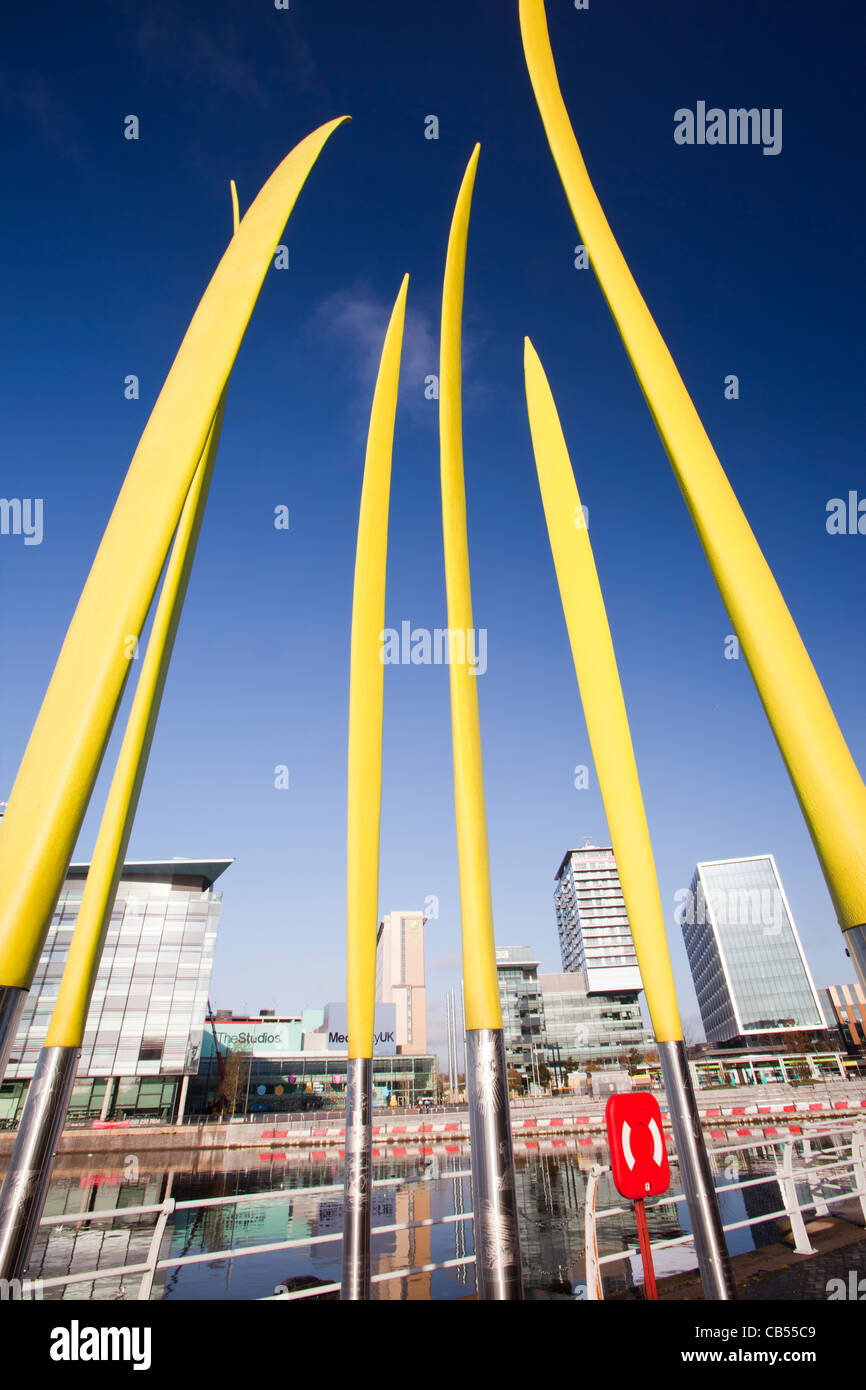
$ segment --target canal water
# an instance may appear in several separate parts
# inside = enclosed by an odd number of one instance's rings
[[[342,1162],[335,1150],[296,1151],[286,1154],[235,1149],[214,1154],[92,1155],[85,1160],[59,1157],[44,1215],[71,1218],[41,1230],[28,1274],[33,1280],[145,1262],[157,1228],[155,1213],[122,1215],[129,1208],[159,1204],[169,1195],[177,1202],[210,1200],[211,1205],[175,1210],[161,1237],[160,1258],[170,1263],[155,1276],[151,1297],[172,1300],[251,1300],[270,1296],[282,1285],[294,1290],[339,1280],[342,1193]],[[412,1153],[380,1150],[374,1170],[373,1275],[453,1262],[449,1267],[374,1281],[373,1298],[458,1300],[475,1295],[474,1266],[462,1262],[473,1253],[472,1220],[448,1220],[471,1212],[468,1145],[454,1144]],[[584,1213],[590,1166],[607,1162],[607,1147],[564,1137],[516,1156],[519,1211],[526,1297],[544,1300],[584,1297]],[[713,1153],[716,1184],[740,1183],[774,1173],[782,1152],[768,1145]],[[742,1222],[780,1210],[779,1186],[773,1182],[720,1193],[723,1222]],[[141,1273],[43,1289],[45,1299],[137,1299]],[[599,1256],[636,1249],[636,1230],[631,1210],[598,1221]],[[646,1203],[652,1240],[675,1240],[689,1230],[685,1203]],[[781,1233],[776,1219],[741,1227],[728,1234],[729,1251],[734,1255],[778,1240]],[[635,1255],[602,1266],[607,1294],[642,1283],[640,1259]],[[696,1267],[689,1245],[656,1252],[657,1275]],[[599,1182],[596,1210],[625,1206],[606,1173]],[[81,1225],[71,1219],[76,1213],[118,1211],[113,1220]],[[284,1240],[305,1242],[289,1249],[246,1254],[242,1251]],[[255,1200],[236,1204],[213,1204],[213,1199],[255,1193]],[[681,1181],[673,1164],[671,1193],[681,1191]],[[816,1149],[833,1143],[829,1135],[814,1140]],[[407,1229],[376,1233],[377,1228],[410,1224]]]

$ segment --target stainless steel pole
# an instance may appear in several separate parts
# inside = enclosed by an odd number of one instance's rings
[[[709,1300],[728,1301],[735,1298],[734,1284],[712,1175],[683,1041],[659,1041],[657,1045],[672,1124],[679,1168],[683,1183],[705,1297]]]
[[[30,1086],[16,1141],[0,1197],[0,1279],[21,1279],[27,1267],[43,1210],[51,1177],[52,1161],[67,1111],[80,1051],[78,1047],[59,1046],[41,1049],[35,1074]]]
[[[344,1202],[341,1286],[340,1300],[364,1301],[370,1299],[371,1167],[372,1058],[349,1058],[347,1066],[347,1096],[345,1140]]]
[[[518,1301],[523,1298],[515,1175],[507,1089],[505,1048],[502,1029],[471,1029],[466,1032],[476,1269],[478,1300]]]
[[[20,987],[8,986],[0,986],[0,1082],[3,1079],[28,990]]]
[[[451,994],[451,1025],[453,1068],[453,1093],[455,1097],[459,1095],[459,1066],[460,1060],[459,1055],[456,1004],[456,992],[452,987]]]

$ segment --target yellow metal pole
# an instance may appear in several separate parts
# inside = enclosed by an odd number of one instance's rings
[[[53,1013],[30,1088],[0,1198],[0,1278],[19,1278],[27,1265],[47,1195],[56,1147],[71,1096],[93,989],[140,794],[204,512],[218,446],[228,387],[226,382],[218,404],[216,415],[182,510],[131,709],[101,823]],[[239,221],[235,186],[231,181],[234,231]]]
[[[103,755],[134,651],[193,475],[203,453],[220,398],[283,227],[306,177],[329,136],[345,117],[315,130],[284,160],[254,200],[218,266],[192,320],[138,446],[78,604],[16,778],[0,829],[0,1076],[5,1064],[23,994],[29,987],[56,899]]]
[[[154,621],[94,850],[56,1003],[44,1047],[80,1047],[94,983],[140,795],[168,669],[203,516],[221,431],[225,400],[224,391],[205,450],[186,499],[159,598]]]
[[[548,141],[579,231],[660,435],[780,749],[817,852],[842,929],[853,934],[848,940],[862,977],[866,979],[862,929],[866,919],[866,791],[818,677],[776,583],[714,451],[663,338],[653,320],[610,229],[587,172],[561,95],[548,35],[543,0],[520,0],[520,22],[527,65]]]
[[[350,692],[348,754],[347,869],[347,993],[349,1057],[372,1058],[375,1002],[375,966],[377,926],[384,669],[381,644],[384,627],[388,521],[392,451],[409,275],[404,278],[391,314],[383,348],[370,418],[360,509],[354,578],[350,668]]]
[[[80,1047],[95,980],[140,795],[203,518],[218,449],[229,382],[225,382],[205,448],[186,497],[171,552],[135,694],[93,852],[67,960],[44,1047]],[[230,183],[235,234],[240,221],[235,182]]]
[[[366,1300],[370,1297],[371,1146],[372,1069],[377,928],[384,670],[381,641],[384,626],[391,463],[409,275],[402,282],[387,329],[372,405],[361,497],[354,580],[350,667],[347,838],[347,975],[348,1057],[341,1300]]]
[[[522,1292],[515,1181],[508,1104],[505,1054],[496,966],[476,675],[468,660],[470,638],[474,636],[469,564],[462,440],[462,312],[470,206],[480,147],[475,145],[458,196],[448,241],[442,305],[439,408],[443,531],[449,638],[449,663],[456,820],[462,928],[467,1054],[478,1298],[486,1300],[519,1300]]]
[[[613,645],[584,515],[552,394],[536,351],[526,338],[524,361],[529,422],[547,526],[584,712],[620,879],[660,1058],[701,1274],[708,1299],[727,1300],[733,1296],[733,1284],[721,1221],[684,1046],[653,855]]]
[[[502,1020],[496,966],[476,673],[465,658],[449,661],[456,818],[462,926],[466,1024],[468,1029],[502,1029]],[[448,640],[452,656],[465,652],[473,627],[462,442],[462,312],[469,217],[480,146],[474,147],[458,196],[448,242],[442,308],[439,417],[444,553],[449,633],[462,633],[464,642]]]
[[[654,861],[623,695],[602,594],[578,492],[551,391],[536,352],[527,337],[524,362],[529,420],[544,510],[582,703],[653,1029],[658,1042],[683,1039]]]

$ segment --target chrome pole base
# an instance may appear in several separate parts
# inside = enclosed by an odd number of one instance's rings
[[[843,931],[843,940],[849,956],[854,966],[859,983],[866,991],[866,926],[860,925]]]
[[[55,1151],[67,1111],[80,1051],[79,1047],[49,1047],[41,1050],[34,1077],[30,1085],[15,1144],[0,1196],[0,1279],[20,1279],[26,1270],[42,1214],[50,1181]]]
[[[682,1178],[704,1292],[706,1300],[729,1301],[736,1297],[728,1253],[710,1166],[688,1065],[685,1044],[681,1041],[664,1041],[657,1045],[673,1129],[679,1167]]]
[[[28,990],[20,987],[8,986],[4,987],[0,986],[0,1082],[3,1079]]]
[[[347,1088],[342,1263],[340,1299],[345,1300],[364,1301],[370,1298],[371,1189],[372,1184],[371,1136],[372,1082],[372,1058],[349,1058],[347,1069]]]
[[[511,1301],[523,1299],[515,1176],[508,1101],[506,1061],[502,1029],[469,1029],[466,1033],[476,1270],[478,1299]]]

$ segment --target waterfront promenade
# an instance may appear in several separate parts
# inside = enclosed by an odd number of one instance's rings
[[[859,1201],[834,1206],[834,1215],[808,1219],[806,1226],[814,1254],[797,1253],[790,1237],[732,1257],[732,1266],[738,1301],[843,1301],[859,1297],[860,1282],[866,1275],[866,1236]],[[703,1302],[705,1297],[698,1271],[694,1270],[657,1279],[658,1300],[668,1302]],[[607,1301],[645,1301],[643,1284],[634,1288],[607,1294]]]
[[[166,1125],[145,1120],[97,1121],[64,1129],[58,1148],[58,1155],[127,1151],[133,1134],[137,1152],[256,1149],[270,1153],[275,1160],[291,1149],[305,1148],[341,1156],[346,1121],[342,1111],[321,1111],[297,1114],[254,1116],[223,1121],[193,1117],[179,1125]],[[697,1104],[707,1139],[719,1141],[800,1134],[804,1122],[866,1117],[866,1082],[837,1082],[795,1087],[782,1085],[699,1091]],[[542,1143],[556,1147],[566,1134],[589,1146],[605,1138],[604,1100],[579,1097],[520,1099],[511,1106],[512,1139],[516,1151],[533,1151]],[[465,1144],[470,1136],[468,1110],[465,1105],[431,1110],[384,1110],[375,1112],[372,1130],[373,1148],[411,1156],[437,1147]],[[14,1144],[15,1131],[0,1132],[0,1166],[4,1166]],[[664,1114],[664,1096],[659,1096]]]

